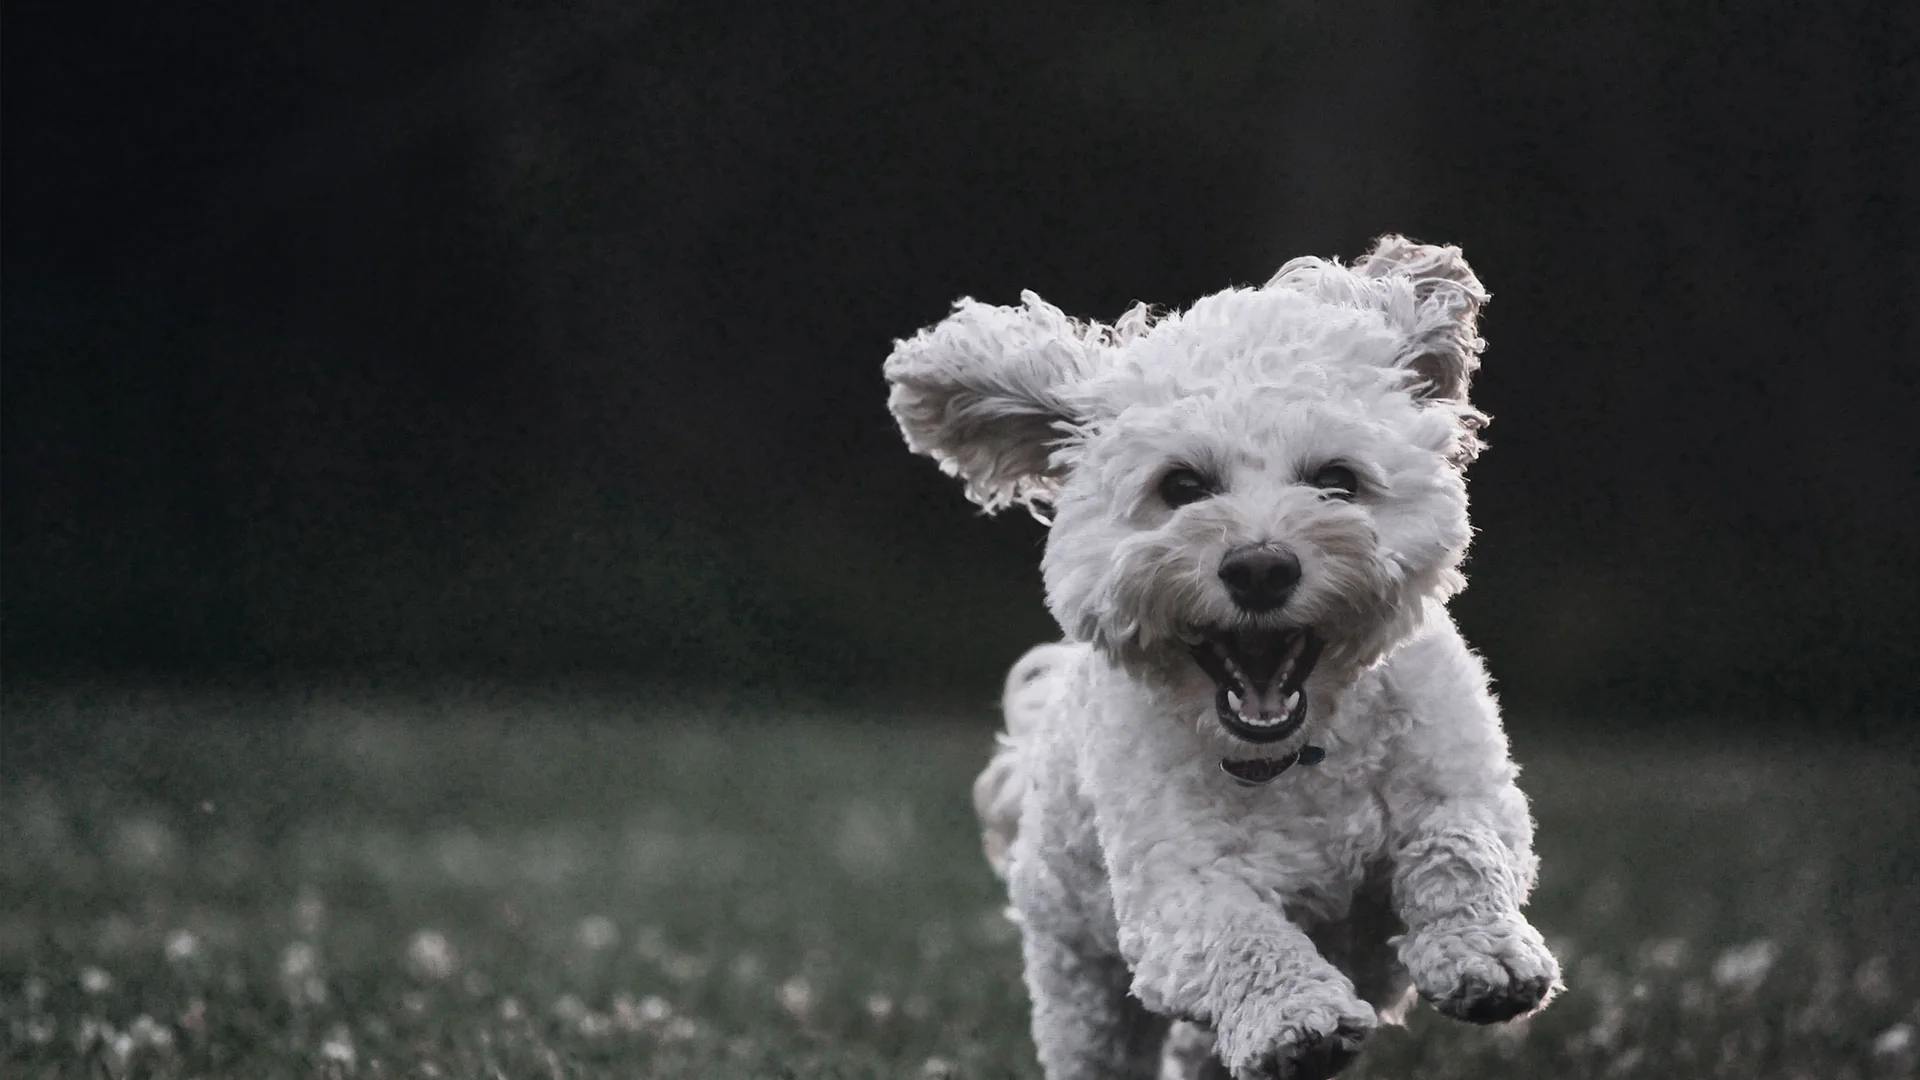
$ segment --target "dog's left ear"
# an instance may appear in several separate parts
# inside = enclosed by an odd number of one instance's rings
[[[1398,363],[1414,375],[1412,388],[1416,398],[1452,409],[1460,425],[1460,441],[1453,459],[1462,466],[1472,461],[1483,446],[1477,435],[1488,419],[1472,405],[1469,396],[1471,378],[1479,366],[1485,343],[1478,335],[1478,314],[1489,295],[1457,247],[1420,244],[1396,235],[1380,237],[1373,249],[1352,267],[1363,276],[1378,279],[1402,278],[1411,286],[1413,309],[1406,321],[1410,339]]]
[[[1014,503],[1050,502],[1065,474],[1054,454],[1070,427],[1084,420],[1066,392],[1094,371],[1110,348],[1110,327],[1076,321],[1032,292],[1024,292],[1021,306],[994,306],[967,299],[959,300],[949,318],[897,343],[883,370],[890,385],[889,406],[911,450],[933,457],[946,472],[963,480],[968,497],[991,513]]]
[[[1369,278],[1404,278],[1411,284],[1416,308],[1412,321],[1409,348],[1400,362],[1422,379],[1417,396],[1467,404],[1471,376],[1480,366],[1479,355],[1485,346],[1477,332],[1478,314],[1489,295],[1457,247],[1419,244],[1395,234],[1380,238],[1372,250],[1354,264],[1353,270]]]

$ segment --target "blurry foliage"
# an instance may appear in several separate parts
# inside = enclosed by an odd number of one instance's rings
[[[288,1077],[335,1075],[762,1077],[1036,1076],[1016,931],[981,853],[966,788],[988,748],[982,731],[901,711],[707,710],[628,693],[491,688],[473,681],[429,691],[311,686],[283,695],[116,691],[110,684],[4,696],[8,717],[22,725],[0,785],[0,1073],[13,1076]],[[1910,931],[1920,895],[1910,824],[1920,807],[1913,757],[1829,744],[1794,757],[1724,741],[1515,732],[1540,828],[1541,879],[1528,910],[1566,967],[1567,992],[1537,1018],[1488,1028],[1452,1023],[1421,1007],[1407,1030],[1381,1030],[1350,1077],[1913,1077],[1920,943]]]
[[[1350,255],[1386,229],[1461,243],[1495,293],[1480,399],[1497,420],[1474,486],[1481,537],[1460,612],[1512,701],[1576,712],[1625,706],[1731,715],[1909,713],[1920,604],[1912,558],[1920,499],[1912,159],[1903,154],[1898,5],[1527,6],[1236,2],[1197,14],[1155,3],[1032,6],[351,5],[319,21],[284,3],[101,15],[46,5],[9,9],[4,352],[4,640],[8,670],[316,668],[378,662],[501,670],[610,669],[701,683],[992,694],[1000,665],[1051,628],[1038,601],[1036,525],[983,521],[891,432],[877,369],[891,339],[935,319],[955,295],[1006,301],[1028,286],[1072,310],[1109,317],[1138,297],[1178,305],[1304,252]]]

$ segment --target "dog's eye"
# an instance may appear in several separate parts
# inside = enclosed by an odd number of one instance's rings
[[[1310,481],[1313,486],[1336,498],[1352,499],[1359,489],[1358,481],[1354,472],[1348,467],[1337,464],[1330,464],[1321,467],[1312,476]]]
[[[1215,494],[1212,484],[1203,476],[1191,469],[1177,468],[1164,475],[1159,482],[1158,492],[1163,501],[1170,507],[1179,507],[1206,499]]]

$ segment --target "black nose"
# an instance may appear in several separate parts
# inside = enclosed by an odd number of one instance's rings
[[[1247,545],[1229,551],[1222,560],[1218,573],[1235,604],[1244,609],[1257,612],[1276,609],[1285,603],[1302,575],[1298,559],[1286,548],[1258,545]]]

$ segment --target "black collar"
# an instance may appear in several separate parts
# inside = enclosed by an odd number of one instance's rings
[[[1239,760],[1235,759],[1223,759],[1220,768],[1240,786],[1251,787],[1267,784],[1296,764],[1307,766],[1316,765],[1326,757],[1325,749],[1316,746],[1304,745],[1298,750],[1282,757]]]

